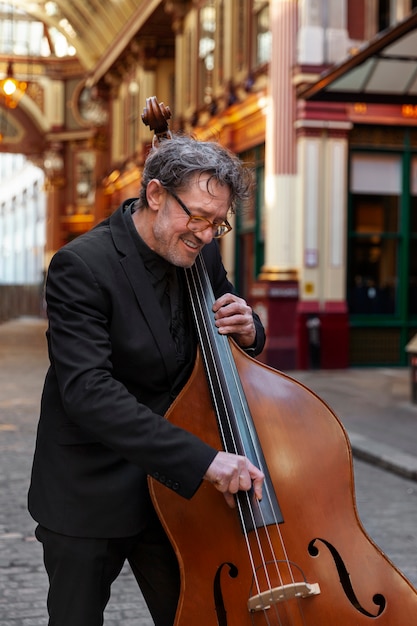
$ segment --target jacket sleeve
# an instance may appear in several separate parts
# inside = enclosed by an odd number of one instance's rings
[[[49,324],[48,339],[51,367],[59,389],[59,395],[65,417],[61,419],[59,410],[55,411],[53,428],[87,434],[92,442],[97,441],[130,462],[139,466],[149,475],[168,477],[174,489],[184,497],[192,497],[217,451],[190,433],[176,426],[141,402],[115,374],[112,361],[112,334],[110,330],[112,301],[107,291],[118,291],[119,285],[114,285],[114,278],[106,276],[105,261],[100,262],[88,260],[72,249],[63,248],[53,257],[48,274],[46,295]],[[125,333],[128,341],[131,328],[120,328],[119,332]]]

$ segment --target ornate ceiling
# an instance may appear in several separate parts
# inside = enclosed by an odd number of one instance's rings
[[[79,82],[84,79],[89,88],[99,83],[107,90],[117,90],[123,78],[138,61],[145,64],[161,57],[174,58],[175,35],[172,24],[190,2],[185,0],[7,0],[0,3],[0,82],[4,82],[10,69],[15,79],[26,81],[28,98],[18,106],[5,105],[5,97],[0,102],[0,152],[13,152],[20,151],[29,154],[42,150],[42,141],[38,134],[43,132],[45,140],[50,123],[44,129],[36,107],[44,111],[37,97],[45,97],[41,83],[43,75],[56,80],[61,78]],[[61,44],[60,52],[56,43]]]
[[[42,22],[49,28],[55,28],[65,36],[70,45],[74,47],[78,61],[85,72],[96,82],[119,57],[136,34],[140,31],[142,36],[157,38],[161,34],[171,33],[171,17],[166,10],[166,3],[161,0],[57,0],[53,1],[35,0],[9,0],[8,4],[26,12],[30,16]]]

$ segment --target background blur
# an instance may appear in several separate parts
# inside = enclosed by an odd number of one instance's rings
[[[171,130],[189,132],[204,140],[216,139],[235,152],[254,170],[257,183],[250,201],[233,216],[233,232],[221,242],[224,261],[236,286],[260,314],[269,333],[263,360],[280,369],[328,369],[352,366],[405,366],[408,358],[405,348],[417,329],[417,0],[76,0],[55,1],[17,0],[0,5],[0,322],[26,314],[43,315],[42,287],[49,260],[57,249],[109,215],[124,198],[137,196],[143,162],[152,140],[151,131],[140,118],[148,97],[155,96],[172,110]]]

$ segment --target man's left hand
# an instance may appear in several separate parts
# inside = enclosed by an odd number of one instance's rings
[[[215,324],[220,334],[224,334],[231,335],[234,340],[243,348],[252,346],[255,342],[256,336],[256,331],[253,319],[251,307],[247,304],[245,300],[233,294],[229,293],[218,298],[213,305],[213,309],[215,320]]]

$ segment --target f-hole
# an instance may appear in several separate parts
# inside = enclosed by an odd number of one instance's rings
[[[228,567],[228,573],[231,578],[237,578],[238,574],[238,568],[234,564],[229,562],[225,562],[219,566],[217,570],[214,578],[213,587],[213,593],[218,626],[227,626],[227,614],[224,602],[223,595],[221,587],[221,579],[222,571],[224,567]]]
[[[308,551],[311,556],[316,557],[319,555],[319,550],[315,544],[315,543],[319,541],[327,547],[333,558],[338,572],[340,581],[346,596],[357,611],[370,618],[376,618],[380,616],[384,610],[386,605],[386,599],[382,594],[376,593],[372,599],[373,603],[379,608],[376,616],[369,612],[363,607],[361,605],[357,598],[352,585],[350,577],[342,558],[334,546],[329,542],[321,538],[314,538],[309,544]]]

